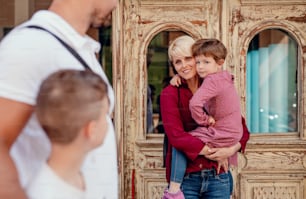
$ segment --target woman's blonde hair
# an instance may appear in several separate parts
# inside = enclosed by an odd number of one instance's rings
[[[171,63],[172,65],[173,58],[174,56],[185,57],[192,56],[191,46],[195,43],[195,40],[193,38],[187,35],[183,35],[183,36],[178,37],[173,41],[171,42],[169,47],[168,50],[168,56],[169,60]]]

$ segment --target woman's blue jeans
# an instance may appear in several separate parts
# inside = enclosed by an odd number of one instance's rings
[[[189,173],[185,175],[186,166],[187,164],[187,160],[184,154],[180,152],[173,148],[172,151],[171,174],[170,180],[175,182],[182,183],[181,188],[183,192],[186,199],[228,199],[230,198],[232,182],[230,172],[217,175],[215,169],[204,170],[197,172]]]

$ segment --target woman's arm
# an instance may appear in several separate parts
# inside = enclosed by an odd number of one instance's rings
[[[189,159],[193,160],[197,157],[204,146],[204,143],[200,140],[198,138],[194,137],[184,130],[184,124],[189,125],[186,123],[193,123],[195,127],[196,125],[192,119],[190,114],[188,105],[189,101],[189,98],[185,98],[183,93],[179,100],[178,93],[178,88],[173,86],[169,86],[162,90],[160,99],[161,105],[161,112],[164,128],[169,140],[169,143],[178,150],[182,151]],[[180,92],[185,92],[187,91],[182,89]],[[186,112],[181,113],[184,109]],[[182,103],[183,100],[186,103]]]
[[[245,118],[242,115],[242,123],[243,129],[243,133],[242,137],[239,142],[240,142],[241,145],[240,152],[244,153],[245,151],[246,145],[249,139],[250,135],[250,133],[246,124]]]

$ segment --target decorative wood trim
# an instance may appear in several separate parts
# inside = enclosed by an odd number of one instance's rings
[[[305,198],[305,194],[304,190],[305,184],[305,174],[296,175],[284,174],[272,174],[274,175],[260,174],[253,175],[249,174],[247,175],[242,174],[240,177],[240,183],[241,187],[240,198],[257,199],[262,198],[269,199],[280,198],[284,198],[288,199],[290,198],[294,199],[301,198]]]
[[[139,187],[141,191],[137,192],[137,197],[135,198],[143,198],[158,199],[162,198],[162,195],[167,185],[166,181],[165,180],[165,171],[163,170],[153,169],[155,170],[145,170],[141,172],[139,172],[139,176],[138,178],[140,187]]]
[[[205,2],[203,1],[196,0],[180,1],[179,4],[177,0],[163,0],[162,3],[162,5],[160,1],[148,0],[140,0],[140,5],[143,6],[167,6],[182,6],[180,7],[188,6],[190,9],[193,6],[200,6],[205,4]]]
[[[276,5],[306,5],[306,2],[303,0],[290,0],[292,1],[284,0],[241,0],[241,5],[261,5],[265,6]]]
[[[251,151],[246,152],[245,157],[247,160],[245,166],[240,170],[249,173],[255,172],[270,171],[270,173],[278,172],[282,171],[282,173],[291,173],[293,174],[306,173],[305,166],[304,167],[306,150],[290,149],[281,149],[275,150],[275,148],[270,149],[266,149]]]

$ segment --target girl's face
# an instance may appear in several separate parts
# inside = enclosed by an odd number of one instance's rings
[[[174,56],[172,62],[174,66],[175,69],[180,77],[186,80],[188,80],[195,77],[196,76],[196,72],[195,59],[191,56],[184,57],[178,56]]]
[[[210,56],[200,55],[195,57],[196,67],[197,72],[198,74],[201,78],[205,78],[207,75],[212,74],[218,72],[222,70],[222,65],[224,61],[222,60],[221,60],[218,62],[216,62],[214,58]]]

